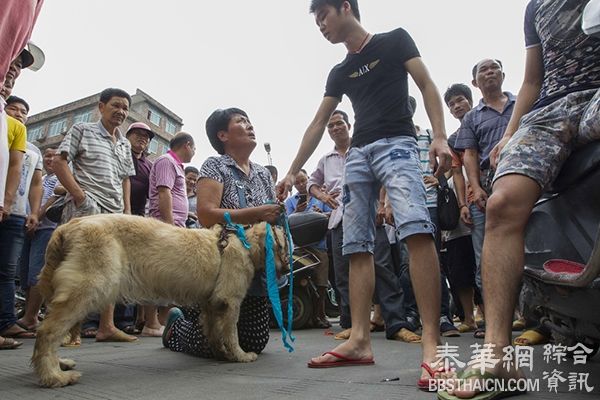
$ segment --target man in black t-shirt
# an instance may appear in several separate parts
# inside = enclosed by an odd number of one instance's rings
[[[430,222],[411,112],[408,101],[408,74],[412,77],[421,91],[434,133],[430,153],[431,162],[437,176],[450,168],[450,155],[446,139],[440,95],[420,57],[417,47],[408,33],[402,29],[372,36],[360,25],[360,17],[356,0],[312,0],[311,10],[324,37],[332,43],[344,43],[348,51],[346,58],[332,69],[328,78],[324,97],[314,119],[307,129],[300,149],[285,178],[278,185],[278,197],[283,199],[292,186],[294,177],[318,145],[330,116],[345,93],[352,102],[355,114],[355,128],[351,146],[347,156],[344,187],[343,252],[350,255],[350,296],[352,331],[350,339],[332,351],[311,360],[308,367],[332,367],[344,365],[363,365],[374,364],[369,333],[370,308],[374,285],[373,258],[375,231],[375,207],[381,185],[387,189],[387,207],[392,208],[398,238],[407,242],[410,255],[410,270],[423,323],[423,362],[429,365],[436,357],[436,348],[439,339],[440,293],[439,265],[433,239],[434,226]],[[419,387],[427,386],[428,373],[424,368],[419,383]],[[335,208],[339,204],[332,202],[331,207]]]

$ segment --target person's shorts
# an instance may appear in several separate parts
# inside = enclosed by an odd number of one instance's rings
[[[416,139],[410,136],[401,136],[379,140],[361,147],[351,147],[346,158],[343,204],[344,208],[343,221],[343,255],[359,253],[373,253],[375,238],[375,221],[376,207],[382,185],[386,188],[388,197],[393,209],[397,239],[402,240],[416,234],[428,234],[433,236],[435,228],[431,222],[426,203],[426,195]]]
[[[526,176],[534,180],[544,189],[554,181],[564,163],[573,150],[593,141],[600,140],[600,90],[594,89],[572,93],[542,108],[533,111],[523,116],[518,129],[501,152],[500,159],[494,178],[494,182],[506,175],[513,174],[518,174]]]
[[[84,201],[79,207],[76,206],[73,199],[70,199],[66,204],[63,210],[61,220],[62,224],[69,222],[71,219],[76,218],[106,213],[110,213],[101,207],[89,194],[86,194]]]

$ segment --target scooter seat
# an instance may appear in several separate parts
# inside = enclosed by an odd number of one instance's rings
[[[548,260],[543,267],[546,272],[552,274],[560,274],[576,276],[580,275],[584,271],[586,266],[582,264],[566,260],[561,260],[556,259],[552,260]]]
[[[559,193],[568,189],[600,166],[600,141],[596,141],[579,149],[572,153],[563,166],[557,178],[549,187],[548,191],[551,193]]]
[[[595,245],[587,264],[588,265],[584,265],[570,261],[564,260],[552,259],[545,262],[542,269],[526,265],[525,270],[525,275],[549,284],[574,287],[586,287],[592,284],[598,278],[600,278],[600,228],[596,237]]]

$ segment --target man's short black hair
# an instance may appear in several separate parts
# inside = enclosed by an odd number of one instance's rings
[[[196,167],[192,166],[187,166],[184,170],[184,174],[187,175],[188,173],[192,173],[199,174],[199,170]]]
[[[228,108],[226,109],[219,109],[214,111],[209,117],[206,122],[206,132],[209,140],[213,148],[221,155],[225,154],[224,145],[222,141],[218,137],[218,132],[223,131],[227,131],[230,120],[235,115],[241,115],[249,119],[249,118],[246,112],[238,108]]]
[[[170,140],[169,147],[171,150],[175,150],[188,143],[189,142],[194,143],[194,139],[193,138],[190,134],[183,132],[179,132]]]
[[[341,115],[343,120],[345,121],[347,125],[350,125],[349,120],[348,114],[342,110],[338,109],[336,109],[331,115],[332,117],[337,114]]]
[[[450,99],[456,96],[464,96],[468,100],[471,105],[473,104],[472,92],[470,88],[466,85],[461,83],[456,83],[449,86],[444,95],[444,101],[448,106]]]
[[[104,104],[106,104],[114,97],[126,98],[128,101],[130,107],[132,101],[130,95],[125,91],[121,89],[115,88],[108,88],[104,90],[103,90],[100,95],[100,102]]]
[[[479,64],[483,61],[487,60],[486,58],[485,60],[481,60],[474,65],[472,69],[472,76],[474,80],[476,77],[477,72]],[[501,69],[502,71],[503,69],[503,65],[501,61],[497,59],[491,59],[494,61],[498,63]]]
[[[9,105],[15,103],[22,104],[26,109],[28,113],[30,111],[30,107],[28,103],[23,99],[19,97],[12,95],[6,99],[6,105]]]
[[[350,4],[353,14],[358,21],[360,21],[360,13],[357,0],[312,0],[310,7],[310,13],[314,14],[320,8],[324,6],[331,6],[335,8],[338,12],[341,10],[343,3],[347,1]]]

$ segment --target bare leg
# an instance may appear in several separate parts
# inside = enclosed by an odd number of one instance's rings
[[[113,336],[119,331],[114,324],[114,304],[111,304],[105,308],[100,315],[99,329],[96,336],[96,340],[99,341],[107,339]],[[122,332],[123,335],[130,336],[132,341],[135,340],[135,336],[128,335]]]
[[[383,326],[384,324],[384,320],[382,314],[381,307],[378,303],[373,306],[373,315],[371,319],[372,322],[378,325]]]
[[[146,317],[146,322],[144,325],[144,331],[142,331],[142,334],[146,334],[150,335],[157,331],[159,331],[162,326],[160,322],[158,322],[158,315],[156,306],[144,306],[144,314]]]
[[[422,335],[423,362],[430,364],[436,360],[437,347],[440,335],[439,328],[441,296],[439,263],[434,241],[432,236],[428,234],[418,234],[406,238],[406,242],[409,254],[409,264],[411,280],[413,286],[418,308],[421,316],[423,328]],[[427,371],[422,370],[421,378],[429,378]]]
[[[503,348],[510,345],[511,331],[514,310],[518,299],[519,285],[522,277],[524,261],[524,231],[529,217],[535,203],[540,195],[540,186],[530,178],[516,174],[502,177],[495,183],[492,196],[488,200],[486,215],[486,226],[485,237],[482,255],[482,273],[484,292],[487,298],[495,300],[485,303],[486,328],[485,343],[493,343],[496,355],[501,357]],[[502,363],[498,363],[492,372],[500,378],[521,377],[520,372],[513,369],[509,372],[502,368]],[[455,395],[462,398],[471,398],[474,392],[456,391]]]
[[[369,253],[357,253],[350,256],[349,289],[352,326],[350,339],[336,347],[333,351],[350,358],[359,359],[368,359],[373,358],[370,339],[370,317],[371,305],[375,282],[373,256]],[[336,361],[336,357],[328,354],[311,359],[312,363],[318,363],[332,361]]]
[[[463,323],[470,326],[475,326],[474,313],[474,304],[473,300],[474,292],[473,286],[468,288],[462,288],[457,291],[459,299],[464,312],[464,318]]]
[[[38,323],[38,314],[42,304],[43,303],[43,299],[38,289],[35,286],[28,289],[26,297],[26,306],[24,316],[18,321],[22,324],[26,326],[30,329],[36,328]]]
[[[160,306],[162,307],[158,307],[158,323],[163,326],[166,325],[167,317],[168,319],[168,314],[172,306],[167,306],[169,307]]]

